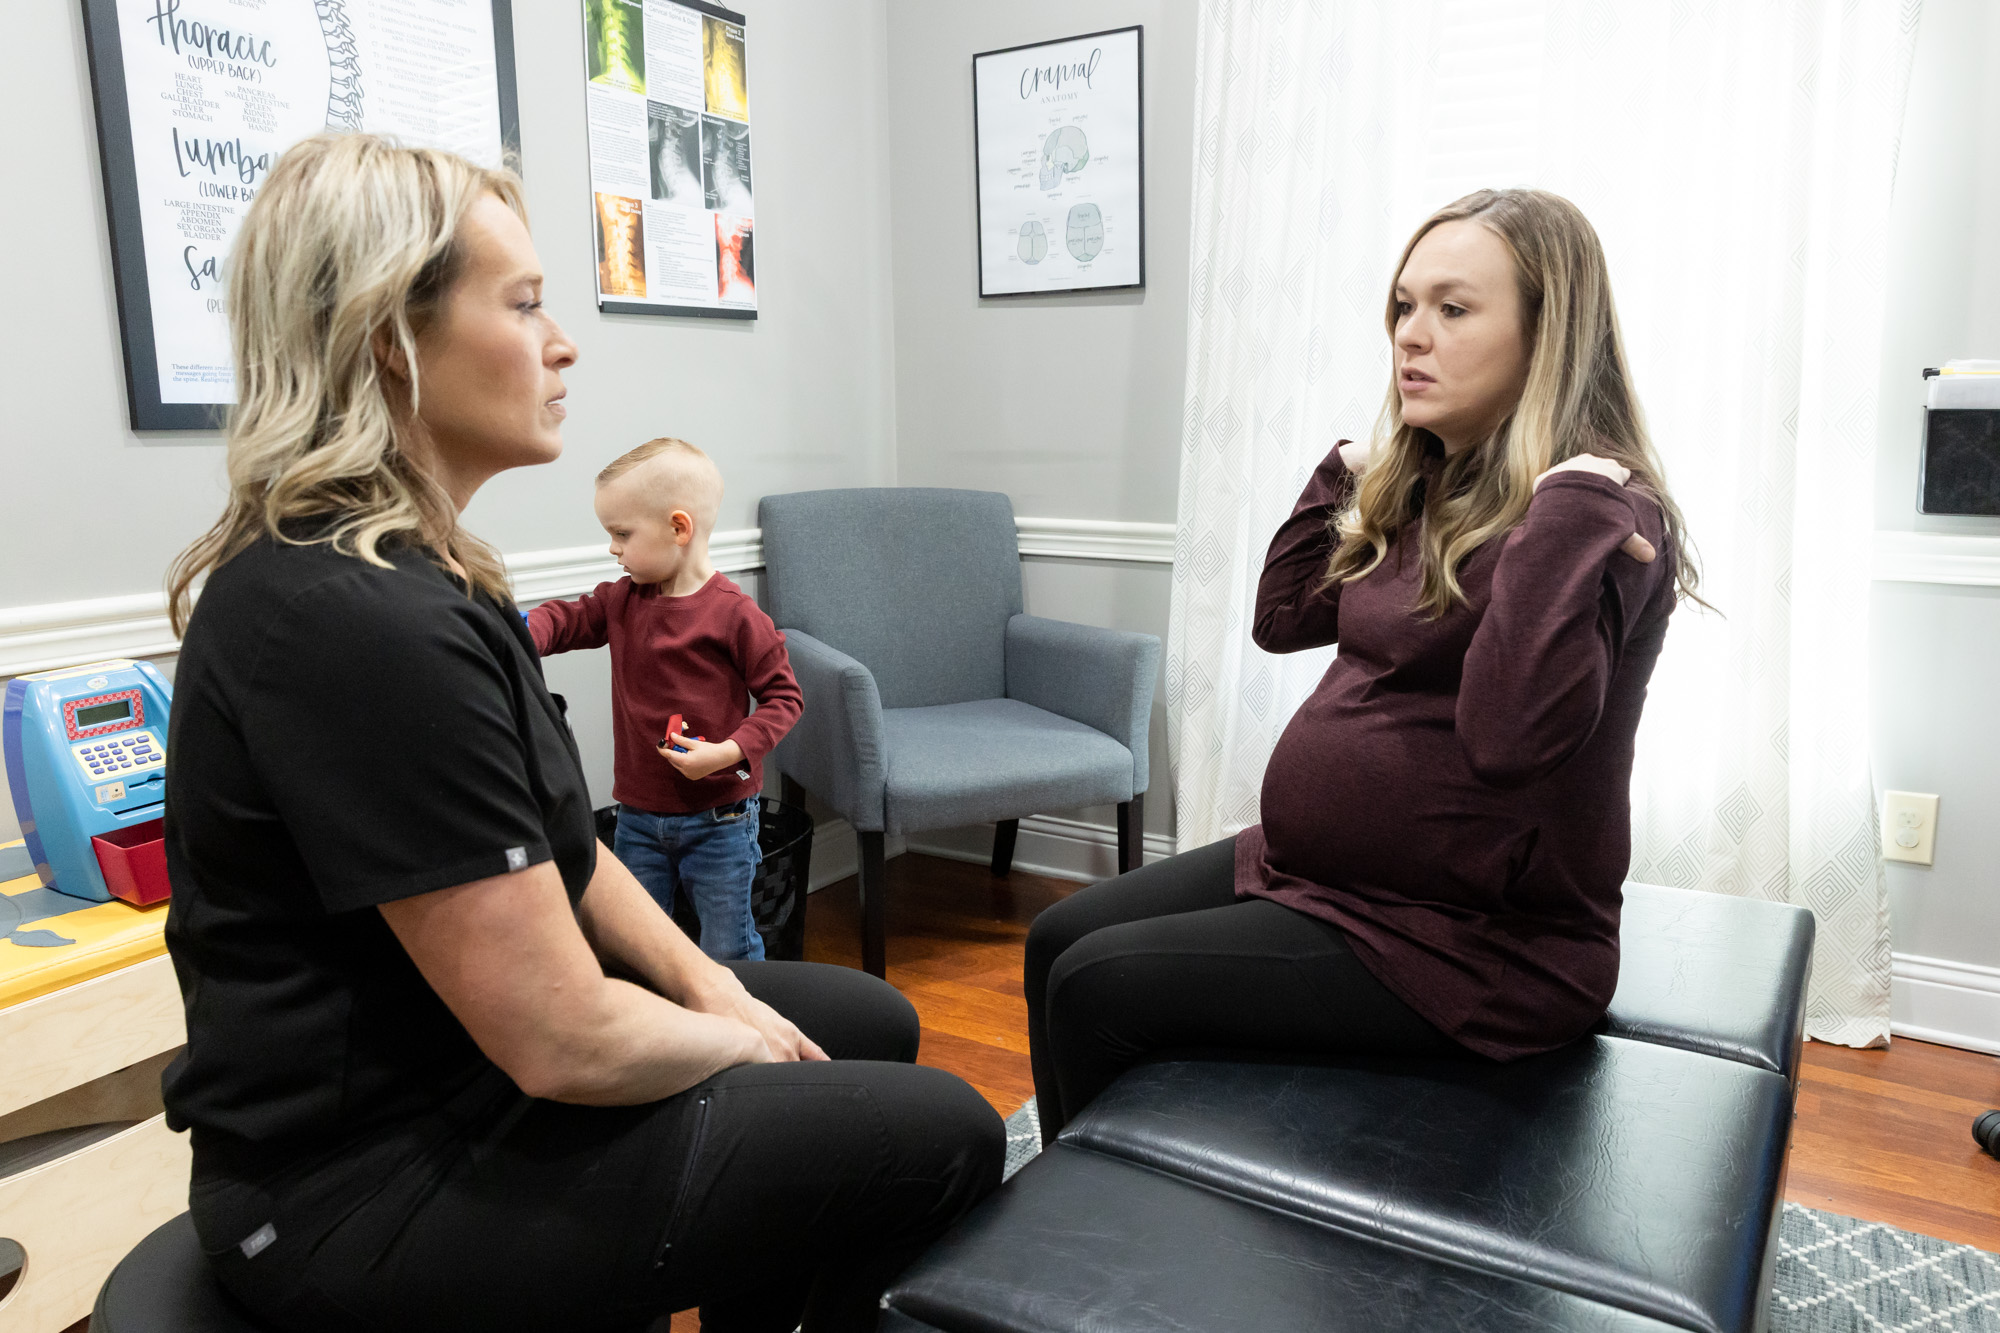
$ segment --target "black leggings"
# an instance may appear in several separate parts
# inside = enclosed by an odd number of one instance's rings
[[[831,1062],[736,1066],[671,1099],[629,1108],[594,1108],[528,1099],[494,1070],[438,1114],[322,1160],[252,1181],[197,1148],[193,1216],[222,1283],[275,1330],[611,1330],[636,1333],[661,1314],[699,1304],[705,1331],[873,1330],[881,1291],[898,1270],[998,1183],[1005,1147],[1001,1120],[968,1084],[939,1070],[914,1066],[919,1028],[913,1008],[889,986],[854,970],[814,964],[765,962],[733,965],[748,990],[790,1018],[834,1057]],[[238,1244],[269,1222],[276,1234],[250,1259]]]
[[[1340,928],[1268,900],[1235,898],[1234,841],[1231,837],[1079,891],[1038,915],[1028,935],[1024,973],[1033,1073],[1044,1143],[1127,1068],[1162,1055],[1231,1056],[1378,1054],[1471,1055],[1383,986],[1355,956]]]

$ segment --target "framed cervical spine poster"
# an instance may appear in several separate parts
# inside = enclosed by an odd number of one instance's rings
[[[294,142],[327,129],[384,133],[411,144],[447,148],[489,167],[517,160],[519,141],[510,0],[82,0],[98,127],[132,425],[135,430],[213,429],[236,394],[223,292],[226,257],[244,215],[276,159]]]
[[[586,53],[586,101],[598,306],[603,312],[752,319],[757,317],[752,139],[747,81],[747,24],[745,16],[699,0],[583,0]]]
[[[1144,283],[1142,28],[1136,26],[974,55],[973,63],[979,294],[984,297],[1141,287]]]

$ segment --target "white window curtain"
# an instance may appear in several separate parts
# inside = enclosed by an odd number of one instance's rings
[[[1633,787],[1634,879],[1803,903],[1820,922],[1807,1029],[1821,1040],[1872,1045],[1888,1039],[1889,942],[1867,739],[1868,553],[1886,220],[1919,0],[1202,0],[1199,42],[1190,331],[1167,697],[1181,847],[1194,847],[1256,822],[1264,767],[1280,730],[1326,668],[1331,652],[1269,657],[1249,643],[1248,615],[1265,545],[1312,468],[1338,436],[1367,437],[1389,380],[1382,307],[1399,246],[1432,209],[1480,186],[1539,185],[1575,199],[1603,236],[1640,395],[1703,564],[1703,592],[1722,614],[1679,611],[1651,689]]]

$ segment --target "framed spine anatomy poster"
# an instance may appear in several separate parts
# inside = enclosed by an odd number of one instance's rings
[[[97,118],[132,423],[134,430],[212,429],[236,395],[223,290],[227,254],[244,215],[277,158],[294,142],[327,129],[384,133],[413,144],[451,149],[485,166],[501,166],[518,156],[518,126],[510,0],[82,0]]]
[[[983,297],[1140,287],[1144,285],[1142,28],[1136,26],[974,55],[973,63],[979,291]]]
[[[583,0],[587,71],[586,102],[599,309],[606,312],[753,319],[757,316],[754,204],[746,23],[743,15],[697,0]]]

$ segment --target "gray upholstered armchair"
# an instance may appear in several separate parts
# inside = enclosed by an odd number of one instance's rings
[[[884,836],[995,821],[994,872],[1007,873],[1021,815],[1111,803],[1118,807],[1118,861],[1121,871],[1139,864],[1143,794],[1148,784],[1147,732],[1161,642],[1155,637],[1025,616],[1016,532],[1010,501],[1000,493],[895,487],[820,491],[765,497],[760,503],[767,609],[788,639],[791,664],[805,696],[805,714],[773,754],[787,790],[807,789],[851,822],[860,836],[864,968],[884,974]]]

